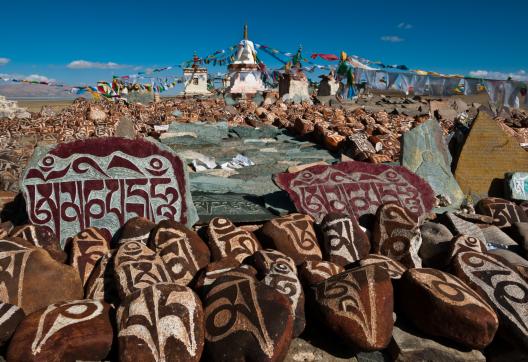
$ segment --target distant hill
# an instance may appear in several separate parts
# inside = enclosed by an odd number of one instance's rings
[[[50,86],[38,84],[18,83],[0,83],[0,94],[10,99],[25,98],[76,98],[76,95],[70,93],[59,87]]]

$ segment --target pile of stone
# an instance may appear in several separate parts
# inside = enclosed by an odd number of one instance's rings
[[[31,114],[24,108],[18,107],[17,102],[15,101],[7,100],[5,96],[0,95],[0,119],[4,118],[11,119],[26,119],[31,117]]]

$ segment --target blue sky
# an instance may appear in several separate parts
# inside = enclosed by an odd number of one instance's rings
[[[0,74],[56,80],[69,85],[92,84],[99,80],[109,80],[113,74],[128,74],[143,69],[177,64],[192,57],[193,50],[204,56],[241,40],[243,23],[248,21],[250,40],[293,53],[301,43],[307,56],[313,52],[338,54],[342,50],[373,60],[380,60],[387,64],[405,64],[411,68],[453,73],[487,72],[488,77],[513,73],[516,77],[528,79],[528,35],[527,28],[528,1],[519,0],[443,1],[310,1],[184,1],[99,1],[6,0],[1,3],[2,19],[0,23]],[[263,53],[259,55],[270,68],[278,67],[278,63]],[[69,63],[80,60],[89,61],[82,69],[68,67]]]

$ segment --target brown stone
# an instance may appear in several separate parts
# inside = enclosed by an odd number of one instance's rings
[[[95,228],[87,228],[76,235],[68,242],[69,254],[69,265],[73,266],[79,273],[83,286],[85,285],[95,265],[101,257],[107,253],[109,249],[109,243],[99,229]]]
[[[388,257],[382,255],[376,254],[370,254],[360,261],[360,266],[375,265],[385,269],[388,273],[391,279],[400,279],[407,269],[403,264]]]
[[[44,249],[35,247],[23,241],[15,240],[0,240],[0,286],[0,301],[20,306],[27,315],[39,309],[54,303],[65,300],[78,299],[83,297],[82,285],[77,271],[73,268],[56,261]]]
[[[452,265],[453,273],[465,282],[491,305],[500,319],[499,333],[508,339],[514,338],[525,346],[528,346],[528,315],[526,311],[528,300],[528,283],[515,271],[513,266],[500,256],[484,253],[470,251],[457,254],[453,260]]]
[[[240,262],[241,262],[247,257],[252,255],[257,251],[261,249],[261,245],[257,239],[252,233],[236,227],[231,221],[225,218],[218,217],[213,219],[209,222],[207,231],[209,239],[209,247],[211,251],[211,257],[212,261],[217,261],[228,256],[232,256]]]
[[[277,218],[266,222],[260,231],[259,236],[266,244],[290,257],[295,261],[297,266],[308,260],[322,260],[322,254],[317,242],[315,231],[313,225],[313,219],[309,216],[301,214],[292,214]]]
[[[494,225],[500,228],[510,227],[515,222],[528,222],[528,218],[521,207],[510,201],[504,199],[493,197],[480,199],[476,206],[476,210],[482,214],[492,217]]]
[[[112,250],[101,257],[95,265],[85,285],[85,298],[92,299],[103,300],[109,304],[115,305],[118,303],[119,299],[115,281],[114,270],[114,260],[113,260],[116,250]]]
[[[421,235],[418,223],[418,218],[407,210],[396,204],[388,203],[381,206],[376,213],[376,220],[372,236],[372,252],[387,256],[397,261],[410,268],[421,267],[421,260],[418,253],[421,243]]]
[[[114,268],[118,293],[121,299],[138,290],[157,283],[166,282],[173,282],[162,259],[156,253],[150,249],[140,241],[129,241],[122,244],[116,252],[114,260]]]
[[[374,265],[371,265],[349,270],[325,280],[316,287],[316,302],[320,309],[325,325],[346,342],[351,343],[362,350],[379,350],[387,347],[391,338],[393,323],[393,290],[391,280],[386,270]]]
[[[450,339],[466,347],[474,349],[483,349],[492,341],[497,330],[499,321],[494,311],[487,302],[462,281],[454,276],[436,269],[424,268],[422,269],[409,269],[403,276],[397,290],[397,300],[399,307],[410,321],[423,332],[430,335]]]
[[[450,263],[450,262],[458,253],[468,251],[473,251],[482,253],[487,251],[487,247],[482,241],[474,237],[465,235],[460,235],[455,237],[454,237],[451,243],[450,251],[448,253],[446,265]]]
[[[31,243],[36,246],[45,249],[57,262],[66,263],[67,255],[62,249],[58,240],[51,230],[42,226],[34,225],[23,225],[25,226],[16,227],[11,231],[10,236],[13,237],[19,237]]]
[[[172,220],[164,220],[159,223],[151,233],[148,245],[158,253],[166,265],[169,273],[176,284],[184,285],[188,285],[194,277],[197,272],[208,264],[210,259],[210,253],[208,248],[204,241],[199,237],[197,233],[191,230],[184,225]]]
[[[328,214],[322,221],[321,229],[323,234],[323,242],[322,247],[325,259],[339,265],[344,266],[357,261],[365,257],[370,252],[370,242],[367,235],[362,229],[354,216],[349,217],[342,214]]]
[[[528,171],[528,155],[514,138],[508,136],[504,132],[491,117],[484,112],[480,112],[473,123],[460,154],[458,160],[455,172],[455,176],[464,194],[474,193],[486,197],[491,190],[493,192],[494,183],[494,179],[504,179],[504,174],[513,171]],[[502,186],[500,186],[498,192],[502,192]]]
[[[293,315],[291,314],[290,303],[287,297],[244,272],[235,269],[219,277],[210,287],[204,299],[205,325],[205,345],[204,358],[209,361],[280,361],[285,357],[292,338],[293,326]]]
[[[109,314],[111,306],[101,301],[85,299],[86,300],[74,300],[53,304],[39,310],[27,316],[18,327],[9,346],[7,357],[9,361],[48,361],[52,362],[81,360],[88,361],[103,360],[109,354],[113,339],[113,332]]]
[[[342,266],[326,261],[307,261],[298,267],[299,272],[299,277],[304,286],[313,286],[322,282],[327,279],[344,271],[345,270]]]
[[[151,231],[156,225],[155,223],[145,218],[141,217],[134,217],[126,222],[121,229],[117,232],[118,236],[118,244],[122,244],[126,242],[133,241],[138,241],[146,245],[148,241]]]
[[[3,347],[11,338],[17,327],[20,323],[25,317],[24,311],[18,306],[6,303],[0,302],[0,347]]]
[[[203,325],[204,315],[202,305],[196,294],[190,288],[172,283],[158,283],[136,291],[128,296],[122,303],[117,312],[119,356],[119,361],[200,361],[204,344],[204,330]]]

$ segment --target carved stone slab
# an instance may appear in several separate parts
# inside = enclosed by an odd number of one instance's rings
[[[510,199],[519,200],[528,200],[528,172],[514,172],[512,173],[508,173],[504,176],[506,177],[505,184],[505,190],[507,195]]]
[[[500,228],[510,227],[515,222],[528,222],[528,218],[521,207],[516,204],[515,203],[505,199],[493,197],[490,197],[479,200],[476,206],[476,210],[482,214],[490,216],[493,218],[493,224]]]
[[[388,202],[394,202],[407,209],[419,216],[429,212],[433,206],[434,194],[430,186],[422,179],[405,168],[398,166],[376,165],[362,162],[350,161],[329,166],[317,165],[296,173],[283,173],[276,175],[274,179],[278,186],[288,192],[298,211],[313,216],[317,222],[321,222],[322,218],[327,214],[333,212],[353,215],[357,218],[365,214],[374,214],[379,206]]]
[[[29,219],[32,224],[45,226],[55,233],[63,245],[66,238],[90,226],[101,228],[108,240],[121,225],[134,216],[141,216],[156,222],[166,219],[172,219],[191,226],[198,220],[192,200],[185,165],[170,149],[146,139],[106,138],[102,137],[37,148],[21,178],[21,188],[26,202]]]

